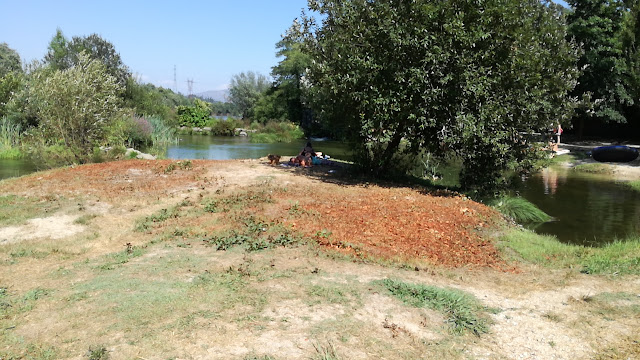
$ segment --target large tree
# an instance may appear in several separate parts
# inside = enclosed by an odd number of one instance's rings
[[[620,0],[568,0],[574,11],[568,15],[569,30],[568,35],[582,47],[583,52],[578,62],[579,67],[583,70],[574,92],[575,95],[590,99],[590,106],[586,107],[589,111],[580,111],[576,113],[580,134],[586,119],[593,118],[605,123],[610,122],[622,123],[627,122],[623,113],[625,106],[633,105],[633,99],[629,94],[626,82],[627,71],[622,44],[623,16],[624,3]]]
[[[260,97],[271,87],[271,83],[266,76],[252,71],[248,71],[233,75],[230,83],[229,94],[230,101],[236,105],[242,114],[243,118],[251,118],[253,115],[253,109]]]
[[[84,52],[88,54],[90,58],[100,61],[105,67],[107,72],[116,79],[119,85],[123,87],[127,85],[127,79],[132,76],[127,66],[123,63],[119,53],[117,53],[113,44],[96,34],[92,34],[84,37],[75,36],[69,41],[64,35],[60,29],[57,29],[56,34],[51,40],[48,48],[48,52],[45,56],[45,62],[50,65],[56,70],[63,70],[71,68],[79,63],[79,55]]]
[[[15,50],[10,48],[7,43],[0,43],[0,78],[4,77],[7,74],[13,72],[22,72],[22,67],[21,60],[19,54]]]
[[[14,92],[17,92],[22,82],[22,66],[20,56],[15,50],[10,48],[7,43],[0,43],[0,117],[7,115],[6,107]]]
[[[625,83],[629,94],[634,100],[634,105],[628,108],[625,114],[627,122],[634,122],[640,124],[640,0],[625,0],[626,8],[624,14],[624,19],[621,39],[623,52],[626,65],[626,72]]]
[[[561,9],[552,3],[535,0],[400,0],[380,1],[358,0],[309,0],[309,8],[320,15],[320,24],[312,18],[305,18],[306,48],[314,61],[308,74],[314,87],[326,100],[321,111],[332,118],[336,126],[342,126],[351,137],[363,166],[377,174],[384,174],[394,165],[397,154],[413,156],[425,150],[439,156],[454,154],[463,160],[462,187],[484,191],[496,188],[508,168],[526,168],[534,152],[530,143],[523,134],[547,131],[550,123],[566,122],[572,113],[573,103],[567,94],[575,87],[577,50],[565,39],[566,30]]]
[[[301,26],[296,20],[293,25],[288,29],[282,38],[276,45],[277,49],[276,55],[283,58],[277,65],[273,67],[271,75],[274,79],[274,86],[278,91],[276,94],[284,100],[286,110],[289,121],[303,125],[308,125],[303,123],[305,107],[305,86],[303,82],[307,70],[311,64],[311,57],[301,49],[303,48]]]

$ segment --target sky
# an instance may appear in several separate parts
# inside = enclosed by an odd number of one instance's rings
[[[23,62],[44,59],[48,45],[58,27],[69,40],[74,36],[88,36],[94,33],[113,44],[123,61],[141,81],[176,90],[174,86],[174,66],[178,91],[188,95],[188,79],[193,80],[193,94],[227,88],[232,76],[241,72],[252,71],[267,75],[278,62],[275,45],[306,6],[307,0],[223,0],[193,1],[101,0],[39,0],[0,0],[0,42],[4,42],[19,53]]]
[[[87,36],[95,33],[113,44],[123,61],[142,82],[146,82],[174,90],[174,69],[175,65],[178,91],[188,94],[187,79],[193,79],[193,93],[227,88],[232,75],[248,71],[253,71],[268,75],[279,60],[276,56],[276,44],[306,6],[306,0],[245,0],[171,1],[112,0],[106,1],[36,0],[0,0],[0,43],[5,42],[11,48],[17,51],[24,63],[44,58],[49,43],[59,27],[69,40],[74,36]]]

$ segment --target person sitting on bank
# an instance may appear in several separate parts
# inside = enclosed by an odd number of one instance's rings
[[[311,142],[307,142],[306,146],[303,148],[299,154],[300,155],[306,157],[312,157],[316,156],[316,153],[311,144]]]

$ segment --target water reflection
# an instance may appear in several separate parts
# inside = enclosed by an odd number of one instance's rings
[[[300,140],[289,143],[283,143],[263,144],[251,143],[247,137],[220,137],[196,135],[181,135],[179,144],[171,146],[167,149],[166,157],[172,159],[209,159],[218,160],[241,159],[254,159],[264,157],[268,154],[289,155],[296,155],[305,145],[307,140]],[[333,141],[319,141],[313,143],[314,149],[322,152],[338,159],[350,160],[350,154],[345,144]]]
[[[28,161],[21,159],[18,160],[0,159],[0,180],[6,178],[17,177],[29,174],[37,170],[35,166]]]
[[[554,235],[561,241],[569,243],[588,245],[600,245],[640,233],[640,193],[630,189],[622,183],[611,181],[604,177],[590,174],[584,174],[567,169],[556,169],[550,168],[543,171],[539,174],[528,179],[522,184],[521,195],[539,207],[548,214],[554,217],[553,221],[537,225],[533,228],[538,233]]]

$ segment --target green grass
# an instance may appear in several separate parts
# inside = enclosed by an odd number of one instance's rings
[[[0,159],[14,160],[23,158],[25,156],[24,155],[19,148],[15,147],[0,147]]]
[[[499,245],[505,253],[515,253],[518,260],[554,268],[568,268],[578,266],[581,272],[589,274],[610,274],[614,275],[625,274],[640,274],[640,235],[623,241],[617,241],[599,248],[589,247],[578,245],[565,244],[558,241],[555,237],[536,234],[530,231],[520,230],[512,230],[500,238]]]
[[[41,217],[56,211],[61,208],[61,203],[65,199],[54,197],[33,197],[10,195],[0,195],[0,225],[14,225],[21,224],[30,219]]]
[[[158,225],[170,219],[177,218],[182,216],[181,209],[193,205],[187,200],[183,200],[182,202],[172,207],[162,209],[151,215],[145,217],[137,221],[135,226],[135,230],[139,232],[148,232]]]
[[[594,163],[587,163],[589,164],[584,164],[578,165],[573,168],[574,171],[589,173],[594,174],[610,174],[613,172],[612,167],[606,164]]]
[[[476,335],[487,333],[489,329],[488,319],[483,314],[486,310],[479,301],[474,296],[455,289],[447,289],[424,285],[406,283],[396,280],[387,279],[374,282],[381,284],[393,295],[397,297],[405,303],[417,307],[423,307],[435,310],[444,314],[451,325],[451,331],[455,334],[462,334],[466,332],[470,332]]]
[[[257,125],[257,133],[249,133],[250,141],[254,143],[265,143],[290,142],[295,140],[304,138],[304,133],[297,124],[289,122],[281,122],[271,121],[263,126]]]
[[[635,181],[630,181],[626,183],[630,188],[636,191],[639,191],[640,193],[640,180],[633,180]]]
[[[488,202],[490,206],[494,207],[504,215],[514,219],[517,223],[539,223],[549,221],[552,217],[545,213],[532,203],[521,197],[501,197]]]

